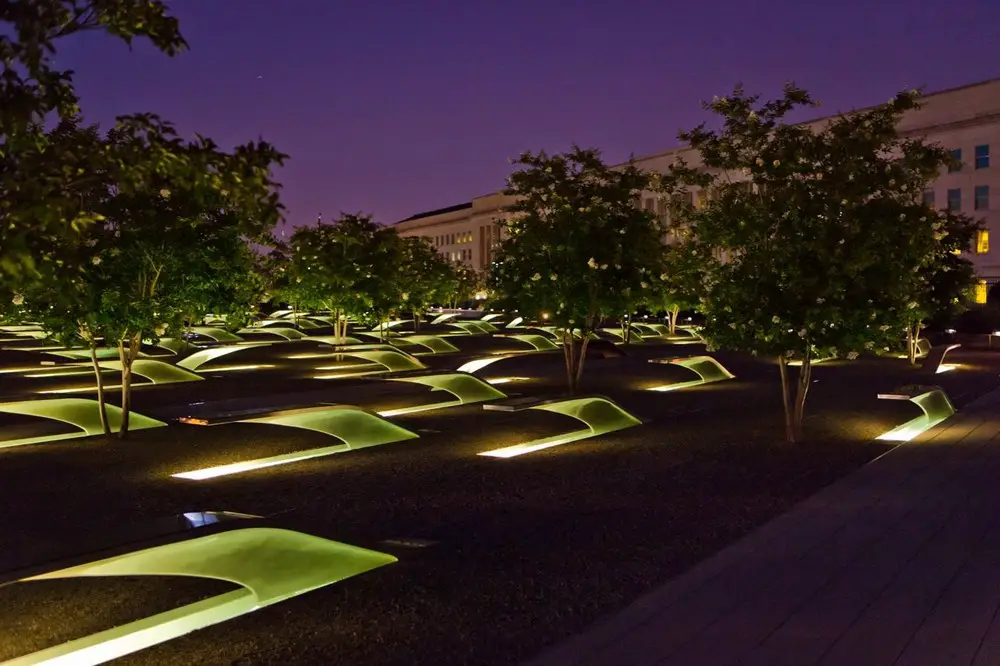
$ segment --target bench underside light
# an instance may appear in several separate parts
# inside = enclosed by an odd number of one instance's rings
[[[272,415],[237,420],[236,423],[253,423],[300,428],[319,432],[341,440],[339,444],[194,470],[173,474],[172,477],[193,480],[203,480],[247,472],[346,452],[391,443],[418,438],[417,434],[356,407],[341,405],[332,405],[321,407],[287,411]]]
[[[715,359],[709,356],[693,356],[691,357],[664,359],[651,359],[651,362],[668,364],[683,367],[696,373],[700,377],[694,380],[652,387],[647,390],[664,392],[686,388],[724,380],[734,379],[735,375],[731,373]]]
[[[80,428],[77,432],[53,434],[9,440],[0,440],[0,449],[33,444],[38,444],[104,434],[100,419],[99,403],[95,400],[79,398],[56,398],[5,403],[0,403],[0,412],[48,419],[61,422]],[[140,430],[166,426],[168,424],[135,412],[129,412],[129,430]],[[113,432],[118,430],[121,424],[122,411],[118,406],[106,404],[106,412],[110,428]]]
[[[454,400],[428,404],[424,404],[377,412],[380,416],[387,417],[396,416],[506,398],[507,395],[473,375],[461,372],[394,378],[390,381],[416,383],[431,387],[433,391],[444,391],[455,396]]]
[[[498,458],[510,458],[569,443],[640,425],[641,421],[608,399],[597,397],[586,397],[536,405],[529,408],[561,414],[581,421],[586,427],[582,429],[501,448],[482,452],[477,455]]]
[[[3,666],[95,666],[332,584],[398,561],[394,556],[285,529],[258,527],[233,530],[145,549],[24,579],[18,582],[87,577],[127,576],[187,576],[228,581],[241,587],[235,590],[6,661]]]
[[[885,399],[908,400],[919,407],[923,413],[919,416],[878,436],[877,440],[904,442],[910,441],[936,425],[944,421],[955,413],[954,407],[943,390],[935,388],[914,396],[891,394],[880,394],[878,398]]]

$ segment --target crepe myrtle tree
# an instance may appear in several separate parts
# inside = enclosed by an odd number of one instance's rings
[[[47,330],[66,344],[86,344],[90,349],[105,432],[109,430],[105,412],[103,377],[96,353],[99,343],[117,348],[120,366],[122,420],[119,435],[123,437],[128,433],[133,364],[145,338],[155,341],[170,328],[179,328],[193,308],[210,306],[227,311],[250,308],[256,287],[246,288],[247,272],[253,268],[247,243],[268,243],[271,229],[280,220],[281,208],[269,170],[285,157],[266,143],[251,143],[223,153],[208,139],[180,140],[170,125],[151,115],[122,119],[103,141],[105,167],[80,195],[99,215],[84,231],[50,248],[54,264],[66,269],[27,282],[19,296],[27,315],[42,322]]]
[[[83,239],[78,236],[87,226],[99,221],[99,213],[78,196],[105,155],[91,136],[90,144],[83,142],[83,136],[50,131],[51,126],[77,121],[80,111],[70,71],[56,67],[56,52],[63,39],[89,32],[105,33],[130,44],[139,39],[150,42],[156,49],[172,57],[186,46],[175,19],[167,14],[167,3],[157,0],[5,0],[0,5],[0,201],[0,279],[11,285],[66,271],[70,267],[58,264],[56,247]]]
[[[705,106],[719,117],[721,128],[713,131],[702,125],[679,136],[698,150],[712,177],[713,196],[694,215],[695,241],[708,267],[699,310],[706,316],[705,335],[712,345],[778,358],[788,442],[800,441],[813,359],[818,355],[845,354],[851,357],[867,350],[887,349],[899,338],[918,303],[913,299],[915,276],[932,264],[942,248],[933,212],[919,196],[949,158],[943,149],[897,135],[896,126],[903,114],[919,106],[917,91],[901,93],[880,107],[836,117],[820,128],[786,124],[785,117],[797,109],[816,105],[805,90],[788,84],[781,98],[763,103],[737,87],[731,96],[716,98]],[[790,366],[793,360],[801,363],[796,379]]]
[[[569,153],[553,155],[526,152],[516,160],[517,170],[510,176],[506,193],[516,198],[502,224],[506,230],[490,274],[490,287],[499,306],[542,318],[544,314],[561,330],[569,391],[574,394],[580,386],[589,339],[605,317],[619,315],[630,306],[632,295],[647,290],[651,274],[658,268],[663,230],[655,215],[634,205],[641,192],[650,190],[652,176],[631,164],[613,169],[604,164],[598,151],[574,146]]]
[[[964,298],[975,285],[976,277],[973,265],[963,254],[970,250],[976,234],[982,227],[982,222],[965,215],[944,210],[938,211],[931,208],[921,215],[922,219],[931,225],[934,233],[932,238],[919,237],[914,239],[927,245],[913,248],[923,259],[912,280],[904,285],[907,292],[901,296],[907,300],[905,327],[907,359],[911,365],[916,364],[918,351],[917,344],[922,331],[930,319],[938,318],[949,319],[960,313],[965,308]]]
[[[654,275],[648,294],[647,305],[652,309],[665,312],[670,335],[676,335],[680,311],[692,311],[698,307],[702,285],[705,275],[706,263],[699,253],[696,245],[691,241],[687,231],[677,231],[673,241],[664,247],[661,267],[658,275]]]
[[[362,214],[342,214],[336,221],[297,228],[290,239],[287,287],[284,296],[289,302],[301,307],[330,310],[335,322],[335,338],[342,341],[346,338],[348,316],[373,320],[381,326],[391,309],[397,305],[400,292],[398,274],[402,256],[401,241],[394,230],[377,225],[370,216]]]
[[[399,268],[400,274],[397,280],[400,290],[399,305],[400,309],[409,309],[412,314],[415,331],[419,331],[421,314],[434,304],[443,302],[449,295],[454,284],[456,275],[455,266],[439,253],[427,239],[420,237],[400,238],[402,262]]]

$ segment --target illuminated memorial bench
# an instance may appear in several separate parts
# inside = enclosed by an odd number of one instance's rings
[[[501,337],[518,340],[532,346],[537,351],[552,351],[560,348],[551,340],[541,335],[533,334],[506,334]]]
[[[550,399],[541,399],[530,397],[513,399],[484,405],[482,409],[492,411],[514,412],[530,409],[546,411],[571,417],[583,423],[585,428],[497,449],[481,452],[477,455],[498,458],[510,458],[640,425],[641,421],[609,399],[599,396]]]
[[[191,332],[214,341],[222,343],[231,342],[242,342],[242,338],[221,328],[208,326],[195,326],[190,329]]]
[[[209,417],[183,417],[177,420],[188,425],[212,426],[234,423],[262,424],[305,429],[321,433],[339,439],[340,443],[331,446],[315,448],[267,457],[172,474],[176,478],[201,480],[241,473],[391,443],[418,438],[416,434],[355,406],[330,404],[275,410],[248,410]]]
[[[56,398],[16,402],[0,403],[0,413],[29,416],[52,420],[71,425],[79,429],[75,432],[52,434],[8,440],[0,440],[0,448],[6,448],[100,435],[104,433],[100,418],[99,405],[96,400],[77,398]],[[129,416],[129,430],[140,430],[166,426],[167,424],[132,411]],[[121,423],[121,408],[108,404],[105,409],[112,432],[117,431]]]
[[[2,666],[34,666],[39,665],[94,666],[182,636],[398,561],[394,556],[294,531],[272,527],[246,527],[175,541],[19,579],[17,583],[91,577],[180,576],[221,580],[237,585],[238,589],[5,661]]]
[[[374,349],[356,350],[345,349],[332,352],[330,356],[342,356],[360,359],[368,362],[368,365],[380,365],[385,370],[377,370],[372,372],[402,372],[418,370],[425,370],[427,366],[411,355],[397,349]],[[322,366],[315,369],[319,371],[326,371],[354,369],[359,366]],[[314,375],[313,379],[334,379],[346,377],[345,375]]]
[[[958,343],[952,343],[930,348],[924,358],[921,368],[921,374],[938,374],[954,370],[958,367],[957,365],[944,363],[945,358],[948,353],[962,346]]]
[[[897,400],[906,400],[916,405],[923,413],[919,416],[877,437],[880,440],[905,442],[909,441],[955,414],[954,407],[942,389],[932,386],[910,386],[901,388],[892,393],[878,395],[878,399]]]
[[[443,391],[451,394],[455,399],[436,403],[416,405],[378,412],[379,416],[387,417],[396,416],[507,398],[507,395],[471,374],[460,372],[432,373],[387,378],[387,381],[405,382],[420,384],[430,387],[434,391]]]
[[[296,329],[277,326],[268,326],[264,327],[252,327],[240,329],[237,334],[242,336],[249,335],[267,334],[277,336],[289,340],[299,340],[305,338],[307,335]]]
[[[409,335],[405,336],[392,338],[392,344],[402,346],[421,346],[428,350],[429,353],[437,354],[458,352],[459,349],[442,337],[430,335]]]
[[[699,379],[652,387],[647,390],[666,392],[725,380],[734,379],[735,375],[731,373],[715,359],[709,356],[692,356],[676,358],[650,359],[649,363],[665,364],[672,365],[690,370],[698,375]]]
[[[150,385],[162,385],[205,380],[201,376],[184,368],[161,361],[148,359],[136,359],[132,365],[132,374],[147,379]],[[63,375],[76,374],[93,374],[93,369],[88,373],[84,373],[82,367],[74,370],[58,370],[38,372],[26,376],[35,378],[56,377]],[[44,390],[38,392],[44,394],[54,394],[77,393],[96,391],[97,387],[93,384],[89,386],[58,389]],[[121,372],[122,368],[120,361],[104,361],[99,363],[103,372]],[[105,390],[113,390],[121,388],[121,384],[104,386]],[[134,387],[144,386],[149,384],[133,384]]]
[[[601,332],[613,337],[616,338],[617,342],[624,342],[625,338],[620,328],[607,327],[599,329]],[[630,330],[631,333],[630,338],[630,342],[641,344],[645,342],[639,328],[632,326]]]
[[[470,335],[487,335],[497,330],[496,327],[488,322],[480,321],[454,321],[452,322],[447,322],[446,325]]]

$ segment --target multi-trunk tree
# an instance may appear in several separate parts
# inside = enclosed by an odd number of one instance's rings
[[[419,331],[421,316],[432,305],[444,303],[450,298],[452,290],[457,280],[455,266],[439,253],[427,239],[420,237],[401,238],[402,261],[399,268],[400,274],[397,279],[400,288],[399,307],[412,313],[415,332]]]
[[[556,155],[524,153],[516,162],[518,170],[510,176],[506,194],[517,197],[507,220],[501,222],[506,230],[489,278],[495,302],[501,307],[549,321],[561,330],[569,390],[575,393],[580,384],[590,337],[605,318],[629,311],[635,294],[643,294],[660,265],[663,229],[655,214],[634,205],[642,192],[651,190],[653,177],[631,165],[613,169],[602,162],[598,152],[574,147],[569,153]]]
[[[99,345],[117,348],[121,375],[121,437],[128,431],[133,364],[145,339],[155,340],[169,329],[181,330],[184,319],[209,308],[229,312],[246,311],[256,303],[261,287],[250,275],[254,265],[250,242],[268,242],[270,229],[280,220],[280,208],[269,170],[284,158],[268,144],[258,143],[237,147],[232,153],[221,152],[209,139],[180,140],[170,125],[151,115],[125,119],[100,140],[101,166],[92,170],[77,194],[96,215],[94,221],[73,237],[62,237],[48,248],[52,263],[63,270],[39,274],[24,283],[18,296],[25,314],[42,322],[63,343],[90,346],[102,416],[106,427],[103,376],[96,354]],[[81,135],[89,147],[93,132],[89,129]]]
[[[950,158],[945,150],[918,140],[900,137],[895,127],[903,114],[919,106],[916,91],[899,94],[887,103],[868,110],[839,116],[818,126],[786,124],[785,117],[793,111],[815,105],[805,90],[789,85],[782,98],[764,103],[737,88],[732,95],[716,99],[705,106],[721,120],[718,131],[702,125],[680,136],[698,150],[712,177],[710,198],[693,215],[695,242],[704,249],[698,254],[709,263],[699,308],[706,317],[705,335],[713,345],[776,358],[780,369],[787,441],[800,441],[813,360],[819,355],[850,354],[884,349],[897,344],[918,305],[916,298],[921,272],[931,269],[944,250],[939,223],[943,215],[922,201],[921,194]],[[792,361],[800,362],[797,378],[792,371]],[[682,167],[673,176],[684,177]]]
[[[346,214],[331,223],[321,223],[297,228],[290,240],[287,287],[283,296],[290,304],[306,308],[330,310],[335,322],[335,335],[340,341],[346,337],[348,317],[354,317],[374,323],[384,332],[384,324],[390,312],[397,307],[402,293],[400,271],[403,260],[402,241],[393,229],[380,226],[367,215]]]

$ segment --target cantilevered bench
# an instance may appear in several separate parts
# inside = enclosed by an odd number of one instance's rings
[[[647,390],[655,391],[669,391],[691,387],[724,380],[734,379],[735,375],[731,373],[714,358],[702,355],[698,356],[648,359],[650,363],[673,365],[690,370],[698,375],[699,379],[652,387]]]
[[[897,441],[909,441],[929,429],[945,420],[955,413],[954,407],[945,393],[940,387],[915,385],[899,388],[892,392],[878,395],[878,399],[895,400],[906,400],[918,406],[923,413],[919,416],[877,437],[878,440]]]
[[[380,378],[385,381],[405,382],[419,384],[430,387],[432,391],[444,391],[454,396],[453,400],[380,411],[379,415],[385,417],[395,416],[507,398],[507,395],[472,374],[461,372],[416,371],[404,375]]]
[[[238,527],[234,529],[210,530],[203,535],[128,550],[82,563],[14,578],[11,583],[89,577],[128,576],[181,576],[221,580],[236,584],[237,589],[12,659],[4,662],[5,666],[33,666],[39,664],[71,664],[75,666],[91,666],[107,662],[200,629],[220,623],[397,561],[393,556],[298,532],[274,527]]]
[[[479,453],[478,455],[499,458],[509,458],[568,443],[628,428],[643,423],[611,400],[601,395],[550,399],[530,397],[517,397],[483,405],[485,411],[515,412],[531,409],[546,411],[571,417],[583,423],[585,428],[553,436]]]
[[[343,443],[330,446],[311,449],[172,474],[176,478],[202,480],[286,464],[409,439],[416,439],[418,435],[356,406],[333,404],[322,404],[303,407],[284,408],[277,410],[244,410],[219,414],[214,416],[182,417],[177,420],[186,424],[200,426],[212,426],[230,423],[245,423],[284,426],[316,431],[336,438]]]
[[[956,366],[944,363],[945,358],[948,353],[962,346],[958,343],[951,343],[930,348],[930,351],[927,353],[921,366],[921,373],[926,375],[937,374],[949,371],[954,370]]]

